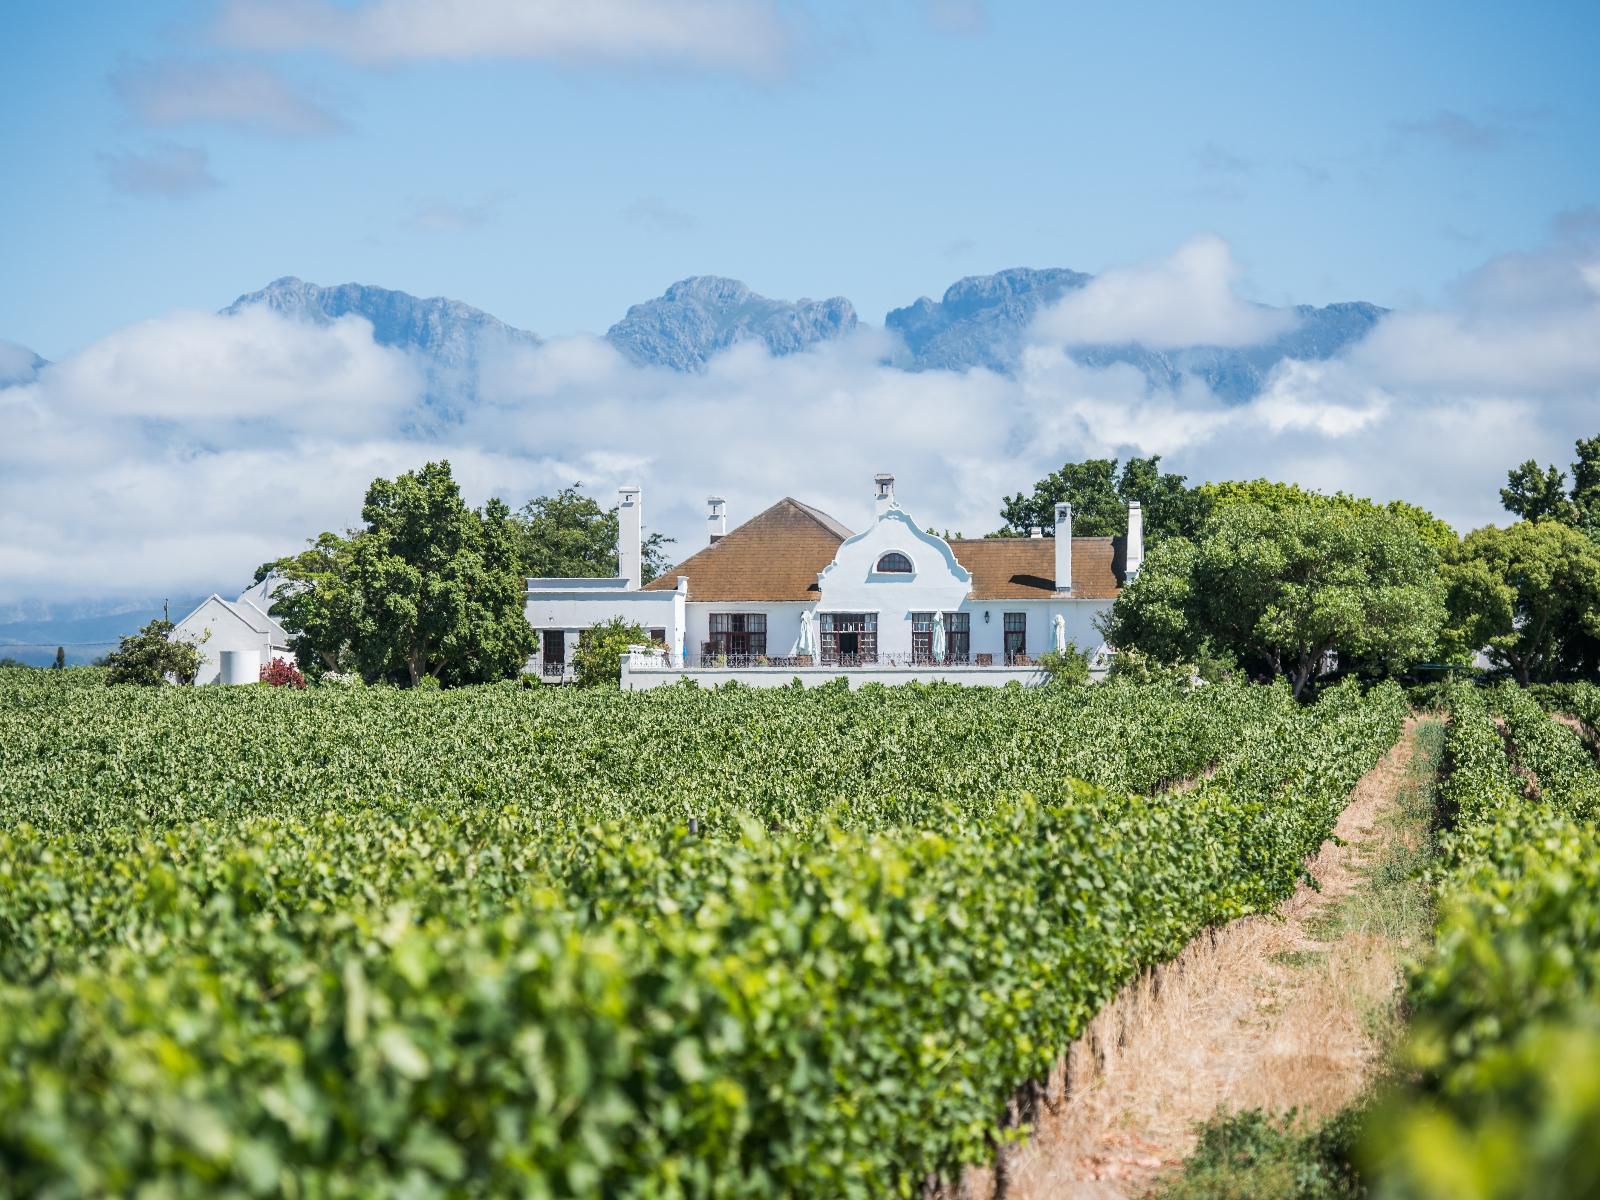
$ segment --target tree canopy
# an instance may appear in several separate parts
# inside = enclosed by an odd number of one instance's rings
[[[1484,650],[1494,664],[1510,671],[1520,683],[1543,682],[1593,671],[1592,643],[1600,634],[1600,544],[1558,520],[1530,518],[1505,529],[1491,526],[1472,532],[1444,565],[1450,620],[1446,635],[1462,651]]]
[[[1191,536],[1204,518],[1205,506],[1196,490],[1186,486],[1185,476],[1160,471],[1160,456],[1128,459],[1119,473],[1117,459],[1092,459],[1074,463],[1070,462],[1035,484],[1032,495],[1019,494],[1006,498],[1001,513],[1004,524],[999,536],[1025,536],[1033,525],[1052,533],[1056,503],[1071,503],[1073,534],[1080,537],[1115,536],[1127,532],[1127,503],[1139,500],[1143,511],[1145,538],[1152,544],[1170,536]]]
[[[615,576],[619,571],[618,554],[619,525],[618,508],[603,509],[596,500],[581,493],[577,485],[561,489],[556,495],[536,497],[512,517],[520,569],[525,576],[586,578]],[[666,548],[675,540],[653,531],[642,540],[642,580],[649,583],[671,565]]]
[[[1108,615],[1105,630],[1112,643],[1170,663],[1224,655],[1257,673],[1286,677],[1297,697],[1332,665],[1389,674],[1426,655],[1434,645],[1444,614],[1438,552],[1406,517],[1367,502],[1316,498],[1277,507],[1251,502],[1227,502],[1215,508],[1194,540],[1175,537],[1152,547],[1138,576],[1126,587]]]
[[[1499,493],[1507,511],[1527,521],[1554,521],[1582,530],[1592,539],[1600,541],[1600,436],[1577,439],[1575,446],[1577,459],[1571,466],[1573,483],[1569,492],[1566,486],[1566,473],[1554,466],[1542,467],[1532,458],[1509,471],[1507,485]]]
[[[365,526],[344,537],[324,532],[303,552],[274,564],[286,581],[272,610],[293,636],[298,660],[305,669],[354,669],[370,681],[400,674],[414,687],[428,677],[449,685],[514,677],[538,645],[524,614],[525,584],[510,509],[496,498],[477,511],[464,504],[447,460],[390,479],[374,479],[361,510]]]

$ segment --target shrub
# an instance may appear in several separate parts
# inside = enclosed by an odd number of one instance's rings
[[[304,689],[307,685],[304,677],[294,664],[282,659],[275,658],[262,666],[259,677],[261,682],[277,687],[287,686],[297,689]]]
[[[629,646],[649,644],[649,635],[643,627],[628,622],[619,616],[607,622],[582,631],[574,655],[574,666],[578,684],[587,687],[619,684],[621,661]]]
[[[1089,657],[1077,649],[1075,643],[1068,641],[1063,651],[1050,650],[1040,655],[1038,664],[1050,683],[1061,686],[1080,686],[1089,683]]]
[[[161,686],[170,674],[178,684],[192,684],[200,666],[200,653],[195,645],[170,639],[174,624],[164,619],[154,619],[135,634],[122,638],[119,649],[107,657],[106,683],[112,685],[128,683],[143,686]]]

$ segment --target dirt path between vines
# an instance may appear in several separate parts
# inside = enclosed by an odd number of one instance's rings
[[[1067,1098],[1053,1112],[1043,1109],[1031,1141],[1007,1152],[1005,1200],[1144,1196],[1195,1148],[1195,1125],[1221,1110],[1260,1108],[1320,1119],[1347,1105],[1367,1084],[1399,1021],[1396,999],[1408,930],[1419,923],[1367,902],[1366,890],[1385,865],[1425,838],[1425,823],[1401,813],[1401,798],[1417,778],[1417,721],[1412,720],[1395,747],[1357,785],[1334,833],[1309,866],[1321,890],[1302,884],[1275,916],[1245,918],[1198,940],[1174,963],[1133,985],[1094,1021],[1068,1056]],[[995,1195],[994,1171],[969,1172],[961,1190],[975,1198]]]

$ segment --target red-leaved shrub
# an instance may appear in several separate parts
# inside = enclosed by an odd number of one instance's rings
[[[261,667],[260,680],[275,687],[288,686],[303,690],[307,685],[304,677],[294,664],[282,659],[275,658]]]

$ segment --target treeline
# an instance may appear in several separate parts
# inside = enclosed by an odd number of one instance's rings
[[[282,581],[271,612],[292,636],[300,671],[315,679],[333,674],[418,687],[482,683],[516,677],[539,644],[524,615],[525,579],[538,576],[613,577],[618,571],[618,513],[581,494],[576,485],[534,499],[515,512],[497,498],[474,510],[463,501],[448,460],[370,484],[361,511],[362,525],[342,533],[322,532],[301,552],[260,565],[255,583],[272,574]],[[195,648],[169,640],[173,625],[163,618],[130,637],[106,660],[108,683],[192,682],[201,664]],[[643,577],[647,582],[666,568],[669,539],[656,531],[643,542]]]
[[[1500,499],[1517,522],[1480,529],[1463,537],[1432,513],[1400,500],[1382,504],[1341,493],[1328,495],[1265,480],[1188,485],[1183,476],[1160,471],[1159,457],[1069,463],[1036,484],[1033,494],[1007,497],[998,536],[1016,536],[1035,525],[1050,527],[1057,502],[1071,502],[1075,535],[1102,536],[1125,533],[1127,502],[1141,501],[1148,549],[1143,565],[1102,624],[1118,653],[1115,670],[1136,674],[1175,667],[1210,676],[1286,677],[1297,696],[1330,677],[1356,674],[1374,679],[1480,668],[1527,684],[1600,678],[1600,437],[1579,440],[1569,488],[1567,472],[1530,461],[1510,470]]]

